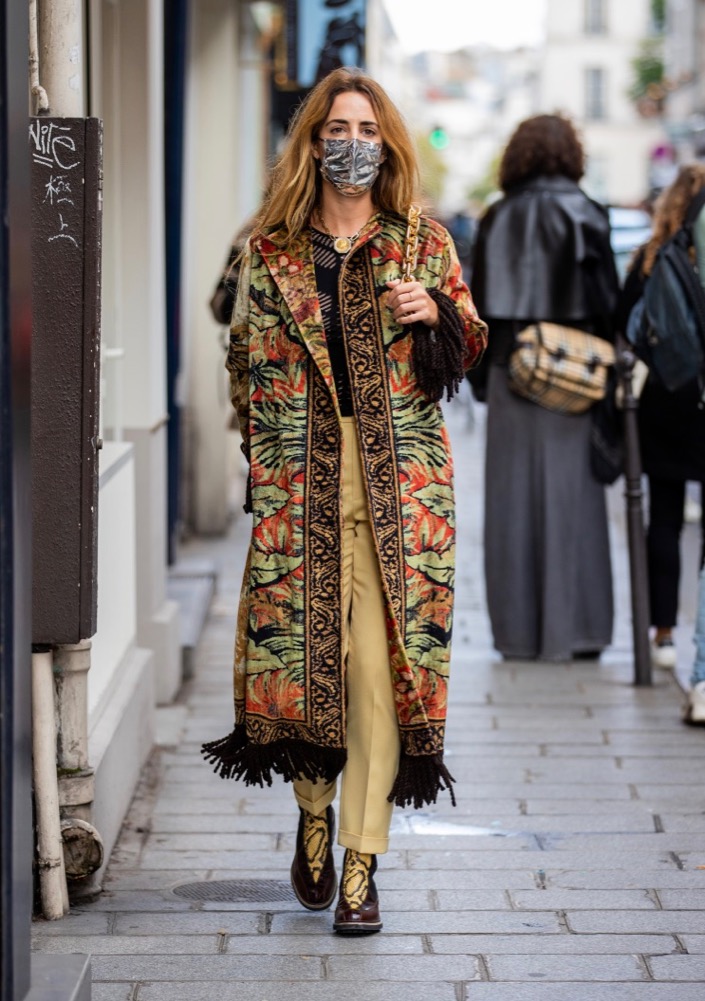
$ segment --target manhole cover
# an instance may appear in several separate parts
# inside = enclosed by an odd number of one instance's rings
[[[174,887],[172,892],[176,895],[190,900],[224,902],[274,902],[295,900],[290,884],[283,881],[248,879],[240,880],[205,881],[184,884]]]

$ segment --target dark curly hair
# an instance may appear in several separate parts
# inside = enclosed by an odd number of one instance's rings
[[[550,176],[561,175],[577,182],[584,175],[585,157],[583,148],[574,126],[568,118],[557,114],[542,114],[527,119],[520,123],[511,137],[503,154],[499,170],[499,185],[505,192],[519,184],[539,176]]]

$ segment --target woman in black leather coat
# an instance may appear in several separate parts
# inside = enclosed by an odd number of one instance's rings
[[[485,494],[485,567],[488,605],[496,648],[507,658],[565,661],[575,656],[596,656],[611,640],[613,612],[611,570],[604,488],[591,476],[589,453],[591,414],[569,415],[555,413],[514,394],[508,386],[507,363],[518,331],[534,321],[551,321],[585,329],[611,341],[618,282],[609,239],[608,212],[585,195],[577,184],[584,171],[584,153],[571,122],[559,115],[540,115],[521,123],[510,140],[500,165],[500,183],[505,197],[492,205],[481,221],[476,244],[471,289],[479,311],[489,325],[488,347],[482,365],[469,376],[477,397],[488,404]]]

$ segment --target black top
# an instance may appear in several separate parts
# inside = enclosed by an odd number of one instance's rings
[[[311,229],[316,280],[319,300],[322,312],[327,345],[341,414],[344,418],[354,416],[343,329],[340,317],[340,311],[338,283],[343,257],[334,250],[332,237],[312,227]]]

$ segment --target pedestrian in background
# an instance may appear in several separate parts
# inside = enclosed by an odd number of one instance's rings
[[[701,569],[698,592],[698,599],[695,628],[694,641],[696,645],[696,653],[690,679],[691,688],[688,696],[684,714],[685,721],[694,725],[705,726],[705,562]]]
[[[489,330],[488,348],[481,366],[469,374],[476,396],[488,404],[485,483],[484,556],[488,607],[496,648],[507,658],[565,661],[575,656],[596,657],[611,641],[613,606],[610,556],[604,487],[590,474],[591,413],[568,415],[554,412],[515,394],[509,387],[507,366],[518,332],[530,324],[545,320],[576,327],[611,341],[613,334],[611,318],[616,303],[618,287],[606,210],[585,195],[578,184],[584,172],[585,154],[571,121],[559,115],[538,115],[519,124],[501,158],[499,182],[505,196],[491,206],[479,223],[470,289]]]
[[[442,760],[453,599],[454,526],[452,464],[439,398],[456,390],[464,369],[479,359],[486,341],[447,231],[432,219],[420,218],[413,280],[400,282],[406,252],[410,262],[414,243],[406,234],[418,176],[413,143],[398,111],[380,86],[357,69],[339,69],[316,86],[298,112],[242,263],[227,365],[250,466],[253,530],[239,613],[235,657],[235,730],[204,748],[222,775],[269,785],[274,772],[293,782],[300,813],[291,881],[300,903],[313,910],[327,908],[335,898],[337,882],[332,850],[336,780],[342,774],[338,842],[346,849],[333,929],[344,934],[370,933],[382,928],[374,876],[377,855],[387,851],[392,804],[422,806],[453,782]]]
[[[650,373],[639,399],[638,419],[642,464],[649,483],[649,510],[647,544],[651,621],[654,631],[652,642],[652,660],[655,666],[671,670],[676,666],[677,656],[672,633],[677,623],[681,566],[680,541],[683,527],[687,481],[698,481],[702,485],[705,480],[705,413],[701,401],[701,388],[696,378],[676,391],[668,391],[655,374]],[[692,200],[705,186],[705,164],[689,164],[681,167],[674,181],[659,197],[655,206],[651,239],[637,255],[628,273],[618,309],[618,326],[626,331],[629,313],[641,296],[660,248],[681,226]],[[700,278],[705,289],[705,207],[698,215],[694,228],[694,240]]]

